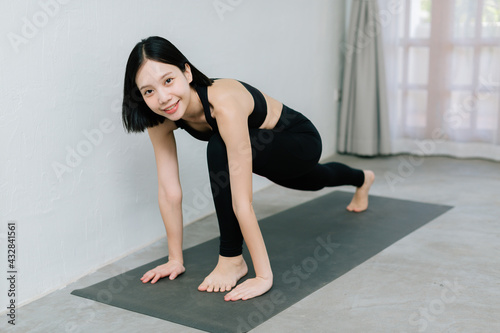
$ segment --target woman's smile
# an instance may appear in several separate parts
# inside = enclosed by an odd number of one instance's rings
[[[161,110],[165,112],[168,114],[172,114],[176,112],[178,108],[179,104],[179,99],[176,103],[164,109]]]

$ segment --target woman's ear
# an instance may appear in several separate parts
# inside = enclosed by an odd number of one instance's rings
[[[189,84],[190,83],[191,83],[193,79],[193,78],[192,74],[191,69],[188,63],[185,63],[185,66],[184,73],[183,73],[186,78]]]

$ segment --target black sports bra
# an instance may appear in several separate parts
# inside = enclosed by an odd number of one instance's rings
[[[196,86],[195,88],[199,96],[203,106],[206,120],[213,130],[203,132],[195,130],[191,127],[182,119],[175,121],[177,126],[187,131],[190,135],[199,140],[208,141],[213,134],[218,131],[216,120],[211,116],[209,100],[208,102],[207,86]],[[259,128],[265,120],[267,115],[267,104],[264,96],[259,90],[243,82],[239,81],[250,93],[254,100],[254,108],[248,119],[248,124],[249,128]]]

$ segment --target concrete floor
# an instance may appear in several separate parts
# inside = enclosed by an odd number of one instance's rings
[[[252,332],[443,332],[500,332],[500,163],[480,160],[460,160],[442,157],[434,157],[423,160],[404,155],[386,158],[365,159],[348,156],[336,156],[328,160],[339,161],[357,168],[369,168],[375,171],[377,178],[370,194],[426,202],[453,205],[453,209],[404,238],[336,280],[257,327]],[[194,329],[77,297],[69,294],[74,289],[84,287],[166,255],[166,241],[164,239],[152,245],[79,280],[75,283],[18,309],[16,328],[8,327],[6,317],[0,320],[0,332],[201,332]],[[254,207],[259,219],[337,189],[353,191],[349,186],[313,192],[300,192],[272,185],[254,195]],[[217,236],[216,217],[212,215],[185,227],[185,246],[190,247]]]

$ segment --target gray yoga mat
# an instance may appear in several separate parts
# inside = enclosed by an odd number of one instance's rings
[[[167,257],[152,262],[83,289],[74,290],[72,294],[121,308],[210,332],[246,332],[336,279],[405,236],[452,208],[447,206],[370,196],[370,208],[362,213],[349,213],[345,208],[352,197],[352,193],[336,191],[284,211],[259,221],[266,243],[274,275],[274,286],[268,293],[248,301],[224,302],[222,293],[198,292],[197,287],[216,265],[218,256],[218,239],[214,239],[185,250],[184,255],[186,272],[173,281],[164,278],[155,284],[143,284],[139,279],[145,272],[167,261]],[[249,265],[249,274],[241,280],[255,276],[249,254],[245,250],[244,255]]]

